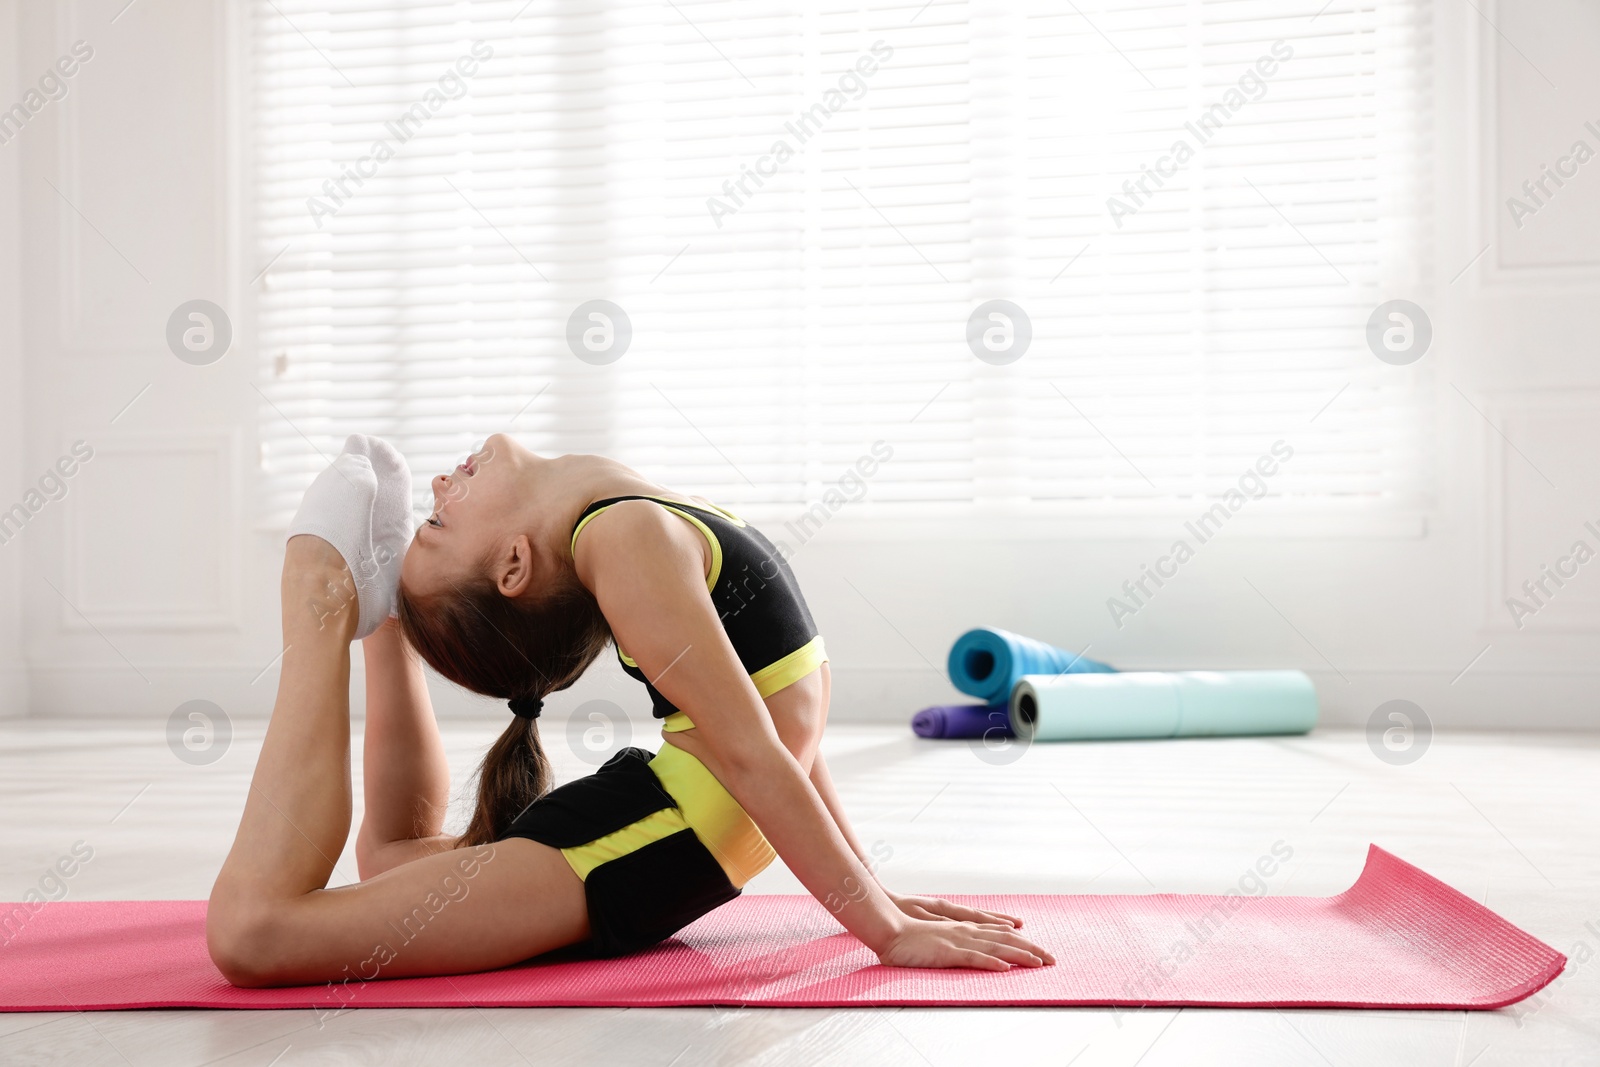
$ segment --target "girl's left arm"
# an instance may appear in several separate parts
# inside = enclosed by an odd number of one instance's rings
[[[402,638],[397,621],[390,619],[361,642],[365,665],[366,713],[363,734],[364,810],[356,841],[357,871],[363,880],[419,857],[454,848],[458,837],[442,832],[450,790],[449,768],[419,655]]]
[[[1004,914],[980,910],[939,898],[897,894],[884,885],[877,869],[876,856],[869,856],[850,824],[820,748],[814,754],[809,777],[819,796],[853,852],[900,910],[915,918],[997,923],[1008,923],[1017,929],[1023,925],[1020,918]]]

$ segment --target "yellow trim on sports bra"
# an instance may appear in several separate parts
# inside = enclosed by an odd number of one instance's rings
[[[764,699],[778,692],[816,670],[827,658],[822,635],[817,635],[810,642],[772,664],[755,672],[750,676],[760,696]],[[695,725],[685,712],[680,711],[663,718],[663,733],[675,733],[694,729]]]
[[[698,517],[677,507],[657,501],[665,508],[690,522],[700,530],[710,546],[712,557],[711,566],[706,579],[708,591],[714,589],[720,576],[723,559],[723,554],[720,542],[711,529]]]
[[[720,575],[723,559],[722,549],[719,541],[712,530],[700,519],[673,506],[667,499],[648,497],[635,497],[652,501],[685,519],[698,528],[709,544],[712,555],[711,567],[707,577],[707,590],[713,590]],[[588,523],[594,518],[616,504],[611,504],[588,514],[576,526],[569,545],[569,551],[574,551],[577,538]],[[617,649],[619,657],[626,666],[637,668],[637,664],[618,644]],[[725,513],[723,509],[713,506],[712,510]],[[743,520],[733,519],[742,525]]]
[[[708,591],[714,589],[721,572],[723,556],[721,544],[712,530],[699,518],[672,505],[677,504],[690,507],[699,506],[687,502],[673,501],[668,498],[645,497],[631,498],[648,500],[685,519],[698,528],[709,544],[712,555],[711,566],[706,580]],[[629,501],[616,501],[585,515],[576,526],[569,544],[569,552],[574,552],[577,538],[590,521],[610,508]],[[723,509],[713,506],[709,509],[727,514]],[[637,666],[624,655],[624,659],[631,666]],[[740,525],[744,525],[743,520],[731,519]]]
[[[809,674],[828,659],[821,634],[812,638],[809,642],[775,662],[751,674],[751,678],[761,696],[765,698],[783,689]]]
[[[589,522],[606,509],[602,508],[584,516],[575,527],[571,538],[569,542],[569,553],[575,553],[575,545],[579,535]]]
[[[699,507],[716,512],[737,526],[742,528],[748,525],[745,521],[723,506],[707,501],[701,502],[690,502]]]

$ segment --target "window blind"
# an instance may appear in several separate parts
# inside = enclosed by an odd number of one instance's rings
[[[1428,365],[1388,366],[1365,347],[1367,315],[1384,299],[1418,296],[1430,264],[1425,204],[1431,151],[1430,0],[1233,0],[766,4],[725,0],[437,2],[258,0],[250,8],[254,253],[266,269],[255,284],[265,521],[279,522],[349,431],[390,437],[413,462],[419,489],[491,432],[510,431],[538,452],[603,451],[664,484],[757,515],[792,514],[825,492],[880,440],[892,451],[863,489],[866,515],[1128,515],[1178,509],[1225,492],[1279,439],[1296,455],[1261,506],[1295,511],[1391,514],[1427,505],[1430,481]],[[967,341],[969,315],[992,299],[1022,308],[1033,335],[1023,356],[1001,366],[978,358]],[[567,340],[574,310],[600,299],[625,312],[632,341],[613,363],[578,357]]]

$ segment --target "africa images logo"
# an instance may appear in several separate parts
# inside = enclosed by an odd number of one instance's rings
[[[494,55],[494,47],[481,40],[473,43],[468,54],[460,56],[423,95],[422,99],[385,124],[384,129],[389,136],[375,140],[367,153],[352,164],[341,167],[338,177],[325,180],[322,186],[324,197],[313,196],[307,199],[307,211],[320,230],[323,226],[323,218],[337,215],[354,193],[349,184],[353,184],[358,189],[379,173],[380,165],[394,158],[398,149],[417,135],[429,121],[448,101],[463,98],[469,91],[468,79],[476,75],[480,65]]]
[[[1118,229],[1122,228],[1124,218],[1136,214],[1165,184],[1165,180],[1175,177],[1224,126],[1250,102],[1263,98],[1268,92],[1268,80],[1278,72],[1280,63],[1288,61],[1294,54],[1293,47],[1280,38],[1272,43],[1268,54],[1261,55],[1222,96],[1220,100],[1204,110],[1195,120],[1183,123],[1187,134],[1172,143],[1167,153],[1157,159],[1154,167],[1142,166],[1140,177],[1127,179],[1121,184],[1126,200],[1114,195],[1107,199],[1107,213]]]

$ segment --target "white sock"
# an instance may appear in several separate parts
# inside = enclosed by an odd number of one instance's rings
[[[356,639],[364,638],[376,630],[390,615],[394,606],[400,562],[411,533],[402,526],[397,540],[392,501],[381,491],[389,476],[380,481],[371,453],[371,439],[361,435],[351,435],[331,465],[319,474],[308,489],[288,529],[288,536],[311,535],[322,538],[341,554],[355,581],[359,612]],[[386,470],[393,471],[391,456],[385,454],[382,462]],[[402,504],[409,512],[409,484]],[[389,454],[394,450],[380,442]],[[377,522],[381,515],[385,520],[381,527]]]
[[[388,552],[378,551],[382,580],[390,607],[389,616],[395,617],[401,564],[417,528],[413,510],[412,475],[406,460],[393,445],[377,437],[366,436],[367,454],[377,480],[377,494],[372,517],[373,542],[375,549],[388,548]]]

